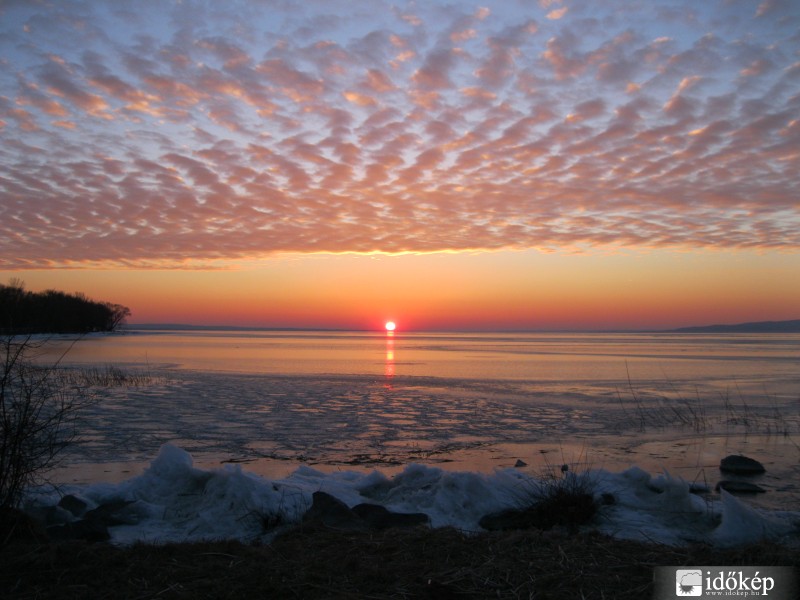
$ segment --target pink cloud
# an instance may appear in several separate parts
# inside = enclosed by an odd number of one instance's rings
[[[40,91],[37,86],[29,84],[21,77],[19,82],[20,92],[16,99],[16,103],[21,106],[27,105],[36,107],[43,113],[53,117],[64,117],[69,115],[69,111],[65,108],[61,102]]]
[[[366,88],[376,93],[384,93],[395,90],[396,88],[389,76],[382,72],[376,69],[370,69],[367,74],[366,80],[364,84]]]
[[[584,73],[588,66],[588,64],[585,56],[573,49],[578,46],[577,37],[570,32],[566,32],[560,37],[554,37],[549,39],[546,45],[546,50],[542,53],[542,57],[552,68],[558,80],[565,80],[576,77]]]
[[[122,13],[84,7],[95,26],[75,51],[61,41],[72,26],[56,19],[45,4],[23,7],[40,17],[24,40],[0,41],[10,60],[0,62],[0,126],[3,173],[0,179],[0,266],[10,268],[109,261],[139,266],[264,256],[280,252],[404,251],[629,245],[638,247],[799,248],[800,129],[796,91],[800,70],[790,41],[795,30],[773,3],[765,2],[755,16],[732,10],[711,20],[702,12],[658,11],[657,26],[633,27],[656,14],[644,4],[631,7],[632,15],[608,11],[602,2],[591,10],[573,4],[562,19],[532,22],[528,13],[471,8],[469,13],[421,4],[394,17],[359,10],[348,19],[320,13],[313,2],[276,25],[248,6],[248,19],[208,7],[179,5],[155,28],[145,13],[114,22]],[[544,2],[539,15],[566,8],[564,3]],[[774,35],[758,33],[766,23]]]
[[[448,74],[455,64],[455,55],[451,49],[438,49],[433,51],[427,56],[423,65],[416,71],[412,77],[412,81],[418,86],[427,90],[437,90],[453,87]]]
[[[346,91],[342,94],[348,101],[354,104],[361,106],[373,106],[377,104],[376,100],[371,97],[361,93],[353,91]]]
[[[81,85],[80,78],[72,67],[68,66],[61,58],[53,56],[50,61],[40,68],[38,76],[39,80],[48,92],[59,98],[64,98],[78,108],[90,114],[98,115],[109,108],[107,101],[99,95],[88,92]]]
[[[261,62],[256,68],[257,72],[266,77],[271,85],[296,102],[306,102],[312,100],[324,92],[324,81],[291,67],[282,59],[272,59]]]
[[[569,9],[568,7],[563,7],[556,9],[554,9],[547,13],[546,18],[550,20],[558,20],[564,17],[567,13]]]
[[[526,42],[528,37],[536,32],[538,28],[535,21],[531,20],[507,29],[497,36],[491,37],[487,40],[490,50],[488,57],[475,72],[485,85],[495,88],[505,82],[514,71],[515,61],[520,55],[520,47]]]

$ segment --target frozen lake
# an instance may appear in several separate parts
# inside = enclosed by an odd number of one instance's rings
[[[210,538],[269,539],[258,514],[280,523],[295,520],[309,508],[314,491],[328,491],[349,505],[376,503],[399,512],[425,512],[432,525],[479,531],[481,516],[513,506],[554,480],[589,482],[600,512],[589,526],[613,536],[675,544],[695,542],[729,545],[767,538],[796,542],[800,535],[800,335],[552,334],[394,334],[330,332],[133,331],[126,334],[50,340],[38,357],[49,364],[63,355],[64,367],[120,367],[131,376],[130,384],[95,389],[99,401],[82,415],[82,442],[52,477],[59,489],[42,488],[38,502],[53,505],[65,493],[75,494],[91,507],[122,501],[127,508],[126,524],[113,527],[112,536],[119,543]],[[719,460],[730,454],[744,454],[763,462],[767,473],[745,479],[762,487],[766,493],[735,497],[713,489],[722,478]]]
[[[634,464],[655,474],[666,470],[687,480],[716,484],[720,458],[739,452],[761,460],[769,470],[758,482],[770,491],[753,498],[755,503],[773,507],[796,506],[800,497],[800,335],[599,334],[446,334],[319,332],[134,331],[126,334],[83,338],[68,351],[65,365],[115,365],[154,376],[148,385],[100,390],[103,400],[87,415],[83,445],[57,477],[70,482],[117,481],[141,473],[166,442],[189,450],[197,465],[209,468],[232,462],[267,477],[285,476],[302,464],[326,471],[378,469],[390,475],[413,463],[484,473],[523,462],[531,472],[566,461],[578,468],[624,469]],[[69,340],[55,340],[41,360],[51,360],[68,346]]]

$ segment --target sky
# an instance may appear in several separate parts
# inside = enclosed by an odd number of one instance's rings
[[[352,0],[254,1],[0,1],[0,283],[21,279],[29,290],[59,289],[131,307],[131,322],[380,329],[386,320],[396,320],[399,329],[643,329],[800,318],[800,5],[794,0],[511,0],[474,2]]]

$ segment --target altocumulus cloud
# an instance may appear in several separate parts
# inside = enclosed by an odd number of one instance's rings
[[[423,252],[517,248],[749,248],[799,250],[800,241],[800,7],[793,1],[634,3],[619,1],[572,2],[555,0],[464,3],[355,1],[263,2],[64,2],[4,2],[0,15],[0,268],[33,268],[93,264],[124,264],[145,267],[261,257],[280,252]]]

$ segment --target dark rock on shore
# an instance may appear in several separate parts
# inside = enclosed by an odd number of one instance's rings
[[[360,504],[351,509],[342,501],[324,492],[318,491],[313,494],[311,507],[303,516],[303,523],[322,525],[329,528],[341,530],[356,531],[381,530],[398,527],[412,527],[429,523],[429,517],[423,513],[393,513],[381,505],[367,504]]]
[[[373,504],[364,503],[354,506],[352,511],[367,523],[372,528],[380,530],[395,527],[413,527],[419,525],[427,525],[430,519],[425,513],[394,513],[382,506]]]
[[[318,491],[313,493],[312,500],[312,505],[303,516],[303,523],[319,524],[334,529],[356,531],[364,531],[368,529],[367,524],[347,506],[344,502],[325,492]]]
[[[91,542],[98,542],[107,541],[111,539],[108,527],[99,522],[88,520],[80,520],[78,521],[48,527],[46,531],[49,537],[54,540],[81,540]]]
[[[325,492],[314,492],[312,506],[303,516],[303,521],[307,523],[318,523],[330,528],[356,531],[379,530],[395,527],[411,527],[429,523],[429,517],[423,513],[393,513],[381,505],[369,504],[360,504],[350,509],[345,503]]]
[[[764,493],[767,491],[759,485],[748,482],[726,480],[722,480],[716,486],[716,491],[723,489],[728,492],[733,493],[747,494]]]
[[[66,495],[59,503],[59,507],[69,511],[75,516],[83,515],[81,519],[51,526],[46,529],[47,533],[52,539],[61,540],[81,540],[93,542],[106,541],[111,538],[108,528],[116,525],[131,524],[136,522],[136,517],[124,510],[134,501],[116,500],[102,504],[96,508],[83,513],[87,505],[80,499],[73,497],[65,502]]]
[[[136,523],[136,519],[125,511],[127,507],[134,503],[134,501],[118,500],[115,500],[102,504],[96,508],[85,513],[83,519],[98,522],[110,527],[111,526]]]
[[[65,509],[75,517],[81,517],[85,512],[88,506],[87,503],[73,495],[69,494],[62,497],[58,504],[58,507]]]
[[[720,471],[742,475],[754,475],[766,472],[764,466],[757,460],[741,455],[729,455],[721,460],[720,467]]]

